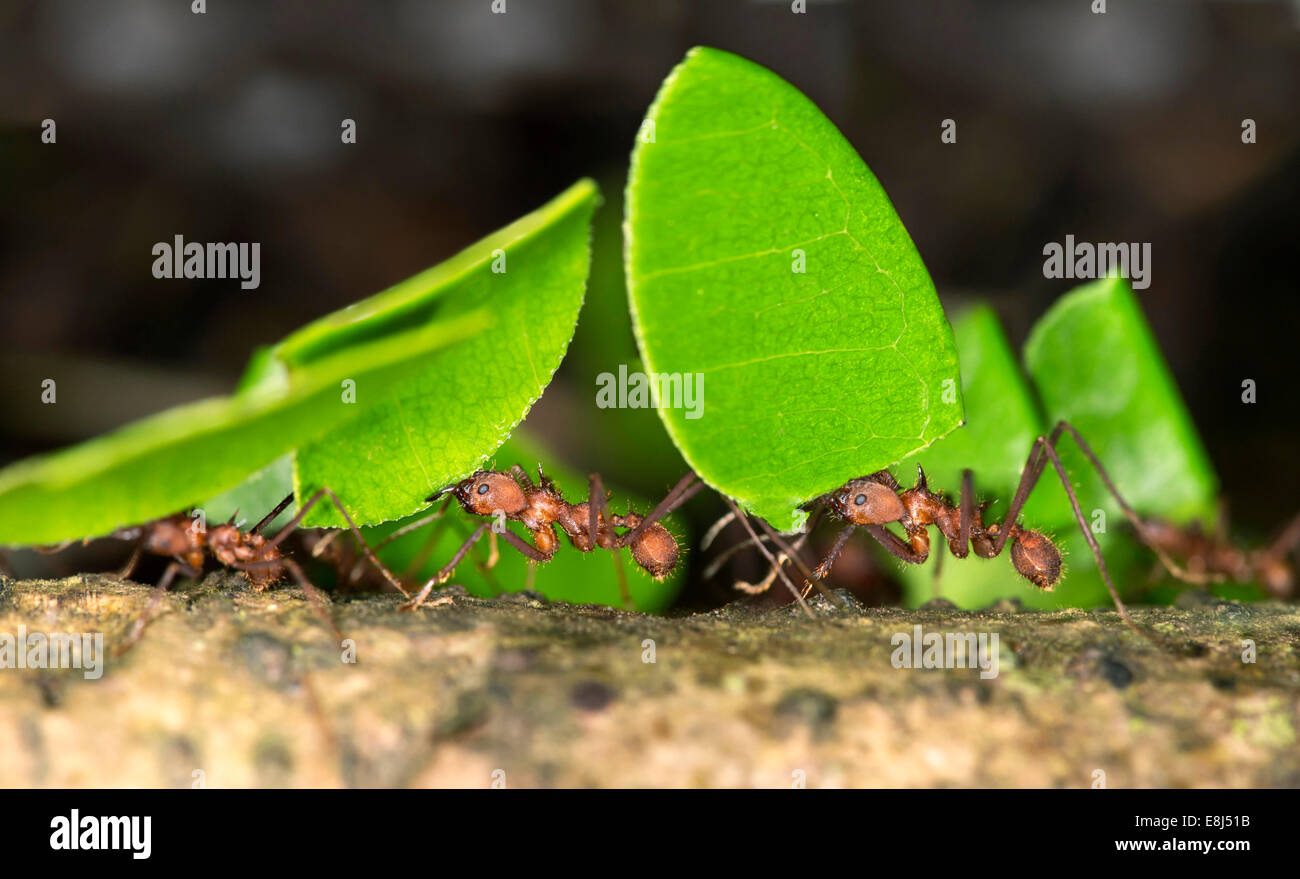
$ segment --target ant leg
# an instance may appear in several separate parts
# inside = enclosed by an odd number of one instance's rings
[[[254,526],[249,533],[254,534],[258,534],[273,521],[293,502],[294,495],[292,492],[281,501],[276,507]]]
[[[729,559],[739,552],[753,545],[753,541],[745,540],[729,547],[712,560],[703,573],[703,579],[711,579]],[[791,546],[800,550],[810,537],[813,529],[825,515],[826,507],[819,507],[809,518],[805,526],[805,530]],[[735,520],[735,514],[728,512],[712,526],[702,542],[701,549],[705,549],[726,525]],[[809,588],[804,590],[805,596],[812,586],[808,583]],[[767,540],[767,536],[760,536],[760,540]],[[770,584],[771,577],[763,581]],[[824,579],[825,573],[818,575]]]
[[[131,554],[124,566],[117,572],[116,577],[122,580],[129,578],[139,563],[142,554],[144,543],[143,537],[135,543]]]
[[[440,521],[438,525],[431,529],[427,537],[400,577],[405,582],[410,580],[422,569],[437,546],[445,528],[449,526],[455,528],[465,539],[470,533],[463,520],[456,518],[448,518]],[[478,557],[476,545],[470,556],[476,568],[494,593],[501,593],[501,588],[491,571],[496,559],[495,535],[490,533],[489,538],[492,542],[492,548],[490,558],[485,562]]]
[[[588,533],[592,550],[601,546],[599,539],[599,519],[610,520],[606,494],[601,477],[598,473],[591,473],[589,477],[588,508]],[[617,546],[619,542],[616,537],[610,551],[613,555],[617,574],[621,601],[625,610],[634,610],[635,606],[628,585],[621,555],[621,547]]]
[[[956,559],[965,559],[970,553],[971,536],[975,510],[973,480],[973,472],[969,469],[964,469],[962,473],[961,493],[959,505],[959,527],[955,540],[948,539],[949,550]],[[940,598],[942,590],[941,581],[944,555],[941,551],[936,554],[932,578],[932,598]]]
[[[815,615],[809,607],[784,571],[783,567],[762,542],[750,523],[747,516],[742,513],[731,498],[723,494],[722,496],[725,502],[745,528],[754,543],[770,564],[775,567],[780,577],[796,600],[803,611],[810,618],[815,618]]]
[[[634,528],[623,535],[618,542],[619,547],[628,546],[653,524],[683,504],[705,486],[702,481],[695,482],[698,476],[692,471],[688,471],[661,502]]]
[[[358,527],[333,491],[327,487],[322,487],[301,507],[295,515],[265,546],[272,547],[276,546],[289,536],[292,531],[296,529],[309,510],[323,497],[328,497],[342,515],[366,557],[381,573],[390,584],[409,600],[410,596],[399,580],[378,558],[365,539]]]
[[[1098,569],[1123,621],[1134,632],[1144,637],[1150,637],[1136,626],[1132,620],[1111,579],[1100,549],[1082,512],[1067,474],[1055,450],[1046,439],[1040,437],[1037,441],[1055,468],[1062,482],[1079,526],[1094,556]],[[1060,425],[1065,425],[1065,422],[1060,422],[1054,434],[1058,434]],[[1108,477],[1102,476],[1109,483]]]
[[[858,526],[850,524],[841,531],[827,556],[819,564],[815,570],[819,577],[825,578],[830,572],[847,542]]]
[[[312,584],[296,561],[288,557],[282,557],[274,560],[266,560],[242,564],[233,564],[228,567],[237,570],[248,571],[282,564],[289,570],[312,604],[314,609],[340,642],[344,637],[328,610],[328,601],[320,591]]]
[[[599,522],[601,518],[609,519],[607,499],[602,480],[598,473],[591,473],[589,477],[588,506],[588,535],[592,549],[599,547]]]
[[[1016,522],[1031,492],[1039,480],[1046,463],[1039,440],[1035,440],[1027,461],[1022,471],[1020,482],[1002,522],[1007,527],[999,527],[989,557],[993,558],[1001,554]],[[1060,434],[1060,425],[1053,431],[1048,442],[1054,445]]]
[[[157,584],[154,588],[143,612],[132,624],[128,632],[125,643],[116,649],[115,656],[122,656],[140,640],[148,623],[152,620],[166,592],[178,572],[190,578],[200,577],[202,572],[174,559],[168,566]]]
[[[392,542],[418,530],[428,524],[439,519],[446,514],[455,497],[448,497],[441,507],[436,511],[404,525],[395,530],[373,545],[372,549],[376,552]]]
[[[476,569],[495,594],[500,594],[503,590],[492,571],[499,558],[499,554],[495,531],[488,531],[489,555],[486,560],[480,559],[477,545],[471,550],[469,557]],[[463,519],[456,518],[448,520],[462,537],[467,537],[471,531]],[[427,543],[418,564],[412,570],[417,570],[423,566],[436,543]]]
[[[752,546],[753,542],[749,540],[744,540],[729,547],[718,554],[704,570],[702,575],[705,580],[715,577],[723,565],[738,553]],[[766,536],[760,536],[760,540],[767,541]]]
[[[829,574],[838,558],[857,526],[850,525],[842,529],[830,551],[814,570],[817,576],[824,580]],[[803,592],[805,596],[811,591],[812,583],[806,582]]]
[[[430,530],[425,540],[400,577],[403,582],[414,577],[418,571],[424,567],[435,548],[444,528],[456,521],[450,518],[441,519],[435,527]],[[416,526],[422,526],[442,515],[445,510],[445,506],[443,510],[402,527],[375,545],[376,551],[399,537],[416,530]],[[358,559],[350,575],[351,579],[358,578],[362,559]]]
[[[956,549],[950,545],[950,550],[957,559],[965,559],[969,553],[971,533],[975,510],[973,480],[973,472],[969,469],[964,469],[962,475],[958,537]],[[936,567],[936,581],[938,576],[938,567]]]
[[[289,570],[299,585],[307,595],[314,608],[340,643],[345,639],[328,608],[328,601],[320,591],[312,584],[298,564],[292,559],[285,557],[281,560]]]
[[[897,558],[908,564],[923,564],[928,557],[928,553],[920,553],[915,551],[895,534],[883,526],[874,524],[861,526],[889,552]]]
[[[716,538],[735,518],[735,514],[729,511],[713,523],[700,541],[700,550],[706,550]],[[743,546],[748,544],[740,544]]]
[[[554,553],[546,553],[538,549],[511,531],[507,530],[501,534],[503,539],[522,554],[532,561],[539,562],[549,561]]]
[[[1052,432],[1052,446],[1063,429],[1068,432],[1099,476],[1108,491],[1120,507],[1126,518],[1133,527],[1142,543],[1152,550],[1171,575],[1183,581],[1197,585],[1206,585],[1210,583],[1222,581],[1223,576],[1198,574],[1191,572],[1179,565],[1160,547],[1148,537],[1145,521],[1136,513],[1119,492],[1103,465],[1090,447],[1073,426],[1061,419]]]
[[[612,551],[612,556],[616,571],[621,599],[625,610],[636,611],[636,606],[629,589],[626,573],[620,550],[616,549]]]
[[[805,579],[806,583],[815,586],[822,595],[828,599],[844,606],[843,602],[829,590],[821,580],[803,561],[795,548],[791,546],[773,529],[765,521],[760,518],[759,523],[771,541],[793,562]]]
[[[454,499],[449,497],[439,510],[399,527],[371,546],[376,555],[379,550],[398,539],[407,535],[444,516]],[[441,535],[443,526],[448,520],[444,520],[440,525],[432,529],[421,547],[399,579],[403,581],[413,576],[427,561]],[[357,559],[350,569],[347,576],[348,582],[355,582],[360,576],[362,565],[362,559]],[[335,531],[326,537],[322,544],[332,540],[343,532]],[[319,543],[313,550],[313,556],[318,555],[322,547]]]
[[[464,542],[451,559],[441,570],[426,582],[420,592],[400,606],[400,610],[413,610],[421,605],[435,586],[445,583],[459,563],[478,541],[492,524],[491,522],[484,522],[473,532],[469,539]]]
[[[749,594],[760,594],[768,590],[778,575],[777,568],[771,568],[765,578],[757,584],[752,584],[738,580],[732,586]],[[719,555],[705,572],[706,579],[713,576],[722,563],[739,551],[755,544],[750,540],[746,540],[731,547]],[[789,547],[796,552],[801,550],[811,536],[812,529],[825,511],[821,506],[805,524],[805,530]],[[800,595],[806,600],[813,587],[811,582],[806,581]],[[783,564],[788,555],[783,551],[777,562]],[[771,542],[771,538],[767,534],[759,536],[759,540]],[[727,521],[734,519],[734,515],[727,513]]]

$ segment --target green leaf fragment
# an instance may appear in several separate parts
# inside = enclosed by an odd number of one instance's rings
[[[1043,403],[1049,425],[1061,419],[1069,420],[1094,450],[1129,503],[1144,514],[1184,521],[1196,517],[1209,524],[1214,518],[1217,482],[1208,456],[1128,281],[1109,277],[1080,287],[1060,299],[1035,325],[1024,347],[1024,361]],[[1119,512],[1083,455],[1066,439],[1060,445],[1061,457],[1074,478],[1084,511],[1104,507],[1117,528]]]
[[[472,472],[500,446],[542,393],[563,358],[574,332],[584,294],[589,262],[590,220],[600,198],[594,182],[583,179],[546,205],[475,244],[453,258],[393,288],[306,327],[274,348],[273,356],[294,368],[338,347],[352,345],[409,324],[489,307],[496,321],[494,330],[427,358],[420,372],[360,418],[299,449],[295,459],[295,489],[300,500],[324,485],[333,488],[359,523],[377,523],[400,518],[424,507],[428,494]],[[343,519],[332,506],[319,505],[308,514],[307,526],[340,528]],[[357,397],[382,393],[383,389],[357,382]]]
[[[196,502],[225,491],[287,451],[355,417],[363,408],[340,403],[339,383],[346,377],[380,388],[398,385],[432,352],[484,330],[493,317],[481,309],[435,325],[409,330],[328,356],[288,374],[271,371],[233,396],[208,399],[170,409],[73,447],[15,463],[0,472],[0,545],[42,544],[99,535],[188,508]]]
[[[795,506],[852,478],[898,461],[952,430],[962,419],[961,395],[950,391],[960,380],[952,335],[925,267],[879,182],[829,120],[793,86],[757,64],[718,50],[697,47],[667,78],[647,117],[633,155],[627,194],[627,267],[635,330],[648,372],[703,376],[703,411],[698,420],[660,400],[659,414],[684,457],[709,484],[785,530],[797,522]]]

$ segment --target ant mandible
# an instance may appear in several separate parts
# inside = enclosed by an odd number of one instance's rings
[[[206,559],[209,555],[224,567],[245,571],[253,588],[259,592],[279,581],[287,570],[308,596],[326,624],[340,641],[343,637],[328,610],[324,597],[309,580],[298,563],[281,552],[280,544],[294,532],[311,508],[327,496],[339,510],[371,563],[384,573],[389,583],[409,598],[401,584],[375,556],[341,502],[329,488],[320,488],[273,538],[268,539],[260,533],[293,502],[294,494],[290,494],[249,531],[243,531],[236,525],[234,516],[226,523],[208,528],[202,518],[181,513],[113,532],[112,537],[136,542],[131,557],[117,576],[123,579],[131,576],[143,553],[172,558],[154,589],[144,611],[131,625],[125,643],[116,651],[120,656],[139,641],[177,573],[193,578],[200,577]]]
[[[481,523],[451,558],[402,609],[413,610],[421,605],[434,587],[448,581],[457,565],[490,528],[528,559],[538,562],[550,561],[559,546],[553,526],[559,525],[575,548],[585,553],[602,548],[615,552],[627,547],[636,563],[658,581],[667,577],[675,568],[681,555],[675,537],[658,521],[690,499],[704,486],[692,471],[687,473],[647,517],[631,512],[610,515],[601,476],[590,474],[587,502],[570,505],[553,482],[538,468],[540,485],[535,484],[518,463],[507,471],[479,470],[470,477],[439,490],[426,499],[431,502],[450,494],[439,511],[412,523],[389,536],[389,541],[445,514],[454,499],[471,515],[492,517],[493,521]],[[521,523],[533,536],[532,544],[502,526],[492,527],[502,519]],[[618,569],[621,596],[626,608],[633,606],[621,565]]]

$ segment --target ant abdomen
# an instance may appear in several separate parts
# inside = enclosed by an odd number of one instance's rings
[[[1060,579],[1062,568],[1062,555],[1050,538],[1039,532],[1013,526],[1011,553],[1013,563],[1018,572],[1036,586],[1046,591],[1051,591]]]
[[[676,567],[680,557],[680,551],[675,538],[667,528],[656,522],[645,528],[638,537],[628,545],[634,559],[644,570],[657,580],[662,580],[671,574]],[[635,513],[624,516],[614,516],[614,523],[621,527],[635,528],[641,524],[641,517]]]

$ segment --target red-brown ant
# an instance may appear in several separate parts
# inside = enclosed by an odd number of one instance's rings
[[[959,506],[930,491],[920,466],[916,486],[904,490],[890,473],[884,470],[849,481],[844,486],[809,502],[818,509],[805,532],[790,545],[760,520],[770,540],[796,565],[813,586],[828,574],[853,531],[861,527],[895,557],[912,565],[926,562],[930,549],[929,525],[938,527],[954,557],[964,560],[972,550],[982,558],[998,557],[1010,542],[1014,569],[1040,589],[1051,590],[1062,576],[1061,552],[1047,535],[1022,527],[1017,521],[1028,498],[1050,460],[1062,483],[1076,520],[1092,552],[1104,582],[1123,621],[1141,635],[1114,586],[1097,543],[1080,508],[1074,489],[1055,449],[1063,431],[1070,434],[1145,542],[1155,548],[1172,573],[1177,571],[1163,551],[1155,526],[1142,520],[1123,499],[1095,454],[1072,426],[1060,420],[1048,436],[1036,439],[1021,476],[1019,485],[1002,522],[985,525],[982,516],[987,504],[975,504],[972,471],[963,471]],[[848,523],[816,570],[809,570],[797,555],[818,517],[827,512]],[[750,528],[751,537],[792,592],[803,601],[783,569]],[[1166,535],[1165,540],[1170,549],[1187,548],[1185,539]],[[903,526],[906,542],[883,526],[894,521]],[[1287,531],[1297,531],[1290,540],[1300,540],[1300,521]],[[772,580],[771,576],[748,592],[766,588]],[[733,515],[740,516],[739,510],[733,505]]]
[[[244,571],[255,591],[261,591],[279,581],[287,570],[302,588],[333,633],[342,641],[342,635],[329,612],[324,598],[306,576],[296,561],[281,552],[280,545],[293,532],[310,509],[324,497],[328,497],[341,512],[354,536],[373,565],[386,575],[388,582],[409,598],[399,582],[381,563],[366,543],[359,530],[339,500],[329,488],[322,488],[315,493],[274,537],[268,539],[260,533],[294,501],[291,493],[249,531],[240,530],[233,517],[224,524],[208,527],[202,517],[177,514],[113,532],[112,537],[136,542],[128,563],[117,575],[121,578],[129,577],[143,553],[171,558],[140,617],[134,621],[118,654],[124,653],[139,641],[177,573],[193,578],[200,577],[208,555],[225,567]]]
[[[553,482],[539,469],[540,485],[535,485],[523,468],[516,464],[507,471],[479,470],[470,477],[429,495],[428,502],[449,495],[439,511],[412,523],[389,536],[389,541],[443,515],[455,499],[467,513],[494,519],[479,525],[443,568],[426,582],[421,590],[401,608],[408,611],[421,605],[434,587],[448,581],[455,567],[490,528],[531,561],[547,562],[559,548],[554,526],[561,527],[574,547],[581,551],[629,549],[634,560],[657,581],[670,575],[677,564],[681,553],[674,537],[659,521],[703,488],[693,472],[688,472],[647,517],[631,512],[611,515],[607,506],[607,496],[599,474],[590,474],[587,502],[570,505]],[[532,533],[532,544],[504,527],[504,520],[519,522]],[[619,566],[621,595],[625,605],[632,607],[631,597]]]
[[[1297,578],[1295,569],[1287,559],[1300,543],[1300,515],[1288,524],[1274,541],[1263,550],[1244,550],[1227,541],[1225,520],[1221,517],[1215,534],[1206,534],[1197,523],[1184,527],[1159,520],[1144,519],[1138,529],[1143,541],[1155,552],[1166,569],[1175,577],[1189,583],[1201,585],[1229,580],[1242,584],[1260,583],[1277,599],[1289,599],[1295,596]],[[1170,557],[1179,557],[1185,560],[1184,565],[1177,565]]]

